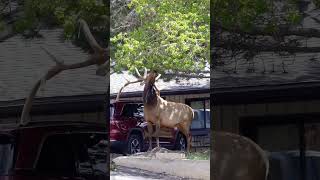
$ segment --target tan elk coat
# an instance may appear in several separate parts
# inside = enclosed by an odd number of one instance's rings
[[[143,94],[144,108],[144,117],[148,124],[149,142],[149,146],[151,146],[151,130],[152,132],[151,124],[156,124],[156,131],[154,134],[157,139],[157,145],[159,148],[159,137],[160,127],[165,127],[172,128],[177,127],[180,131],[185,137],[187,141],[187,151],[189,151],[191,146],[190,126],[192,121],[194,117],[194,113],[192,108],[187,105],[181,103],[169,102],[165,100],[159,96],[159,92],[156,92],[157,89],[154,83],[156,79],[157,73],[151,71],[145,79],[145,85]]]

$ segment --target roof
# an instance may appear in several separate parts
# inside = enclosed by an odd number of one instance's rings
[[[6,40],[0,43],[0,101],[11,101],[25,98],[37,80],[50,68],[55,65],[49,57],[40,47],[42,46],[47,48],[52,53],[63,60],[66,63],[73,63],[83,61],[90,55],[68,41],[63,41],[63,29],[52,29],[50,30],[43,30],[39,32],[43,35],[43,38],[34,39],[30,40],[24,39],[21,35],[17,35]],[[107,89],[107,78],[96,75],[96,67],[94,66],[84,68],[64,71],[47,82],[43,91],[38,92],[37,97],[53,97],[100,94],[105,94]]]
[[[298,83],[307,82],[320,82],[320,63],[319,54],[297,54],[296,58],[294,62],[292,62],[292,57],[289,57],[284,60],[285,64],[286,74],[282,68],[282,58],[266,53],[265,53],[260,56],[264,59],[267,72],[263,73],[264,68],[262,62],[260,58],[254,60],[255,67],[255,72],[247,72],[250,64],[244,60],[239,60],[237,73],[229,72],[223,72],[223,67],[220,67],[214,70],[213,69],[212,87],[213,89],[241,87],[254,86],[277,85],[282,84]],[[231,69],[235,65],[232,63],[225,68]],[[309,59],[314,56],[316,56],[316,60],[311,60]],[[272,73],[272,69],[274,63],[275,71]],[[320,46],[320,40],[319,43]]]
[[[191,90],[199,91],[205,89],[210,89],[210,78],[196,78],[184,79],[186,78],[173,79],[169,81],[164,81],[160,78],[157,82],[156,84],[159,90],[161,90],[161,94],[165,93],[166,92],[172,92],[177,91],[175,92],[180,92],[184,91],[187,92]],[[117,74],[115,73],[110,76],[110,91],[111,97],[115,97],[123,85],[127,82],[126,79],[130,80],[128,81],[133,81],[137,79],[131,74],[130,74],[126,71],[121,74]],[[143,88],[144,87],[139,84],[141,83],[134,83],[136,84],[131,84],[127,86],[122,90],[123,94],[132,95],[140,94],[142,92]]]
[[[320,82],[320,53],[297,53],[296,56],[290,55],[291,56],[281,57],[271,52],[267,52],[259,55],[250,62],[244,59],[238,57],[236,62],[234,59],[229,61],[224,67],[220,66],[214,68],[211,86],[213,89],[228,88],[255,86],[260,86],[284,84],[308,82]],[[300,38],[299,42],[305,47],[320,47],[320,38]],[[307,28],[320,29],[319,23],[315,21],[312,18],[308,17],[303,20],[302,27]],[[312,3],[311,2],[308,13],[315,18],[320,11],[312,11]],[[237,67],[236,73],[233,72],[236,63],[237,63]],[[298,38],[295,36],[291,36],[290,38]]]

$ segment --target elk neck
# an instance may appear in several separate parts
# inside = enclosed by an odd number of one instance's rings
[[[157,104],[157,96],[156,91],[154,87],[154,83],[147,82],[149,83],[146,83],[144,87],[143,98],[143,102],[145,105],[154,106]]]

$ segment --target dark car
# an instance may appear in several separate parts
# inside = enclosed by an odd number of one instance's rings
[[[129,101],[119,101],[110,104],[110,132],[111,152],[120,152],[126,154],[132,154],[143,151],[147,150],[149,147],[149,143],[147,133],[147,124],[144,120],[143,111],[143,104],[139,102]],[[162,147],[173,150],[179,150],[184,151],[186,148],[186,137],[176,128],[173,129],[169,128],[161,128],[159,138],[161,148]],[[153,147],[157,146],[156,145],[156,141],[153,137]],[[155,126],[153,126],[154,130],[155,132]]]
[[[79,122],[34,122],[24,126],[14,125],[0,125],[0,180],[67,180],[104,180],[107,176],[107,137],[105,125]]]
[[[284,152],[269,152],[267,153],[269,158],[270,168],[269,173],[268,180],[300,180],[300,175],[301,171],[300,164],[300,155],[299,151],[286,151]],[[318,151],[306,151],[306,160],[306,175],[305,180],[320,180],[320,152]]]

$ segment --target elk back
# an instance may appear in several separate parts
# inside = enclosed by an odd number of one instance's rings
[[[249,139],[242,136],[230,133],[224,132],[213,132],[213,157],[211,158],[213,174],[213,180],[266,180],[267,178],[269,167],[269,162],[267,157],[265,153],[259,146]]]

